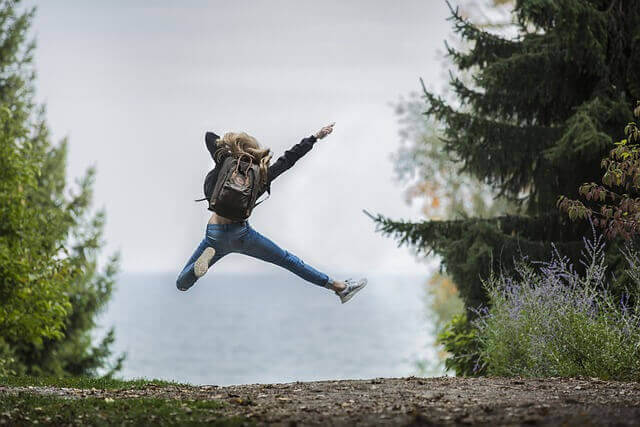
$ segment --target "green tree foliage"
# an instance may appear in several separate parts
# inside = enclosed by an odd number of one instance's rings
[[[54,147],[44,118],[44,110],[35,104],[33,98],[33,83],[35,76],[32,64],[33,43],[26,41],[34,10],[24,12],[19,9],[19,1],[0,1],[0,366],[4,372],[59,375],[97,374],[97,369],[109,364],[110,346],[114,339],[112,329],[96,347],[92,345],[90,331],[95,325],[95,316],[108,300],[113,286],[118,257],[111,257],[103,271],[97,267],[97,257],[100,249],[104,214],[90,212],[94,172],[91,168],[73,188],[67,184],[65,175],[67,150],[66,141]],[[120,368],[121,357],[114,362],[111,370]]]
[[[451,219],[471,216],[489,217],[512,211],[513,207],[504,199],[495,197],[492,187],[469,173],[458,172],[462,165],[460,161],[445,150],[442,125],[431,118],[424,118],[424,103],[414,91],[407,99],[401,98],[394,106],[400,125],[400,147],[393,157],[396,175],[399,180],[410,184],[405,194],[407,203],[418,201],[422,203],[422,211],[425,217],[431,219]],[[481,28],[486,28],[503,33],[512,32],[514,26],[508,18],[505,6],[512,5],[513,0],[462,0],[461,5],[462,9],[460,13],[468,17]],[[466,72],[459,76],[465,82],[472,83],[473,77],[470,73]],[[450,58],[444,58],[444,68],[452,66]],[[463,48],[466,43],[454,41]],[[449,95],[451,90],[445,90]]]
[[[451,18],[456,31],[471,48],[464,52],[448,46],[448,54],[460,72],[470,72],[474,78],[470,85],[453,74],[449,84],[457,100],[456,106],[423,88],[427,117],[443,125],[443,149],[462,164],[458,172],[467,173],[490,186],[497,195],[518,206],[518,213],[487,218],[470,217],[450,220],[416,222],[392,220],[379,214],[374,217],[379,230],[421,250],[441,256],[443,265],[459,287],[461,295],[468,307],[477,307],[487,300],[480,279],[489,277],[492,271],[509,271],[520,253],[542,260],[551,252],[550,242],[556,242],[559,249],[576,261],[579,257],[582,236],[586,234],[589,225],[571,222],[557,210],[555,203],[560,194],[574,194],[580,183],[594,181],[600,161],[612,140],[630,119],[634,101],[640,93],[640,24],[640,9],[636,3],[612,0],[518,0],[513,8],[519,36],[511,39],[490,33],[465,20],[453,9]]]

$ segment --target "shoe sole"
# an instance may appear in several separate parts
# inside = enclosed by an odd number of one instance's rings
[[[202,277],[208,270],[210,261],[214,257],[215,253],[215,249],[211,247],[207,247],[196,261],[194,265],[194,273],[197,278]]]
[[[367,284],[367,280],[366,278],[362,280],[362,285],[344,298],[344,299],[341,298],[342,305],[349,301],[352,297],[364,288]]]

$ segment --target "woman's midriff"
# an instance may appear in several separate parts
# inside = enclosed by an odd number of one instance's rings
[[[239,222],[241,221],[239,221],[228,219],[230,218],[223,217],[214,212],[210,218],[208,222],[208,224],[229,224]]]

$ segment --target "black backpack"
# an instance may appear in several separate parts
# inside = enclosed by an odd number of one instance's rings
[[[207,174],[204,185],[205,199],[200,200],[209,200],[209,210],[213,211],[226,218],[239,221],[247,219],[255,207],[264,201],[255,202],[264,189],[270,194],[270,190],[260,173],[259,165],[253,163],[253,159],[248,155],[244,154],[239,157],[228,156],[221,165],[217,181],[213,183],[213,170]]]

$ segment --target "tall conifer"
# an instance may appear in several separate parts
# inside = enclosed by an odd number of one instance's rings
[[[425,114],[443,125],[445,151],[462,163],[462,170],[491,185],[499,195],[520,206],[518,214],[487,218],[467,218],[458,220],[413,222],[389,219],[380,214],[374,216],[380,231],[399,238],[400,244],[409,244],[441,256],[442,264],[458,285],[467,306],[476,307],[486,300],[479,280],[493,272],[511,268],[514,260],[523,254],[539,260],[548,256],[554,241],[562,252],[577,260],[587,225],[571,223],[555,206],[559,195],[575,195],[580,184],[596,180],[600,174],[600,161],[631,118],[635,99],[640,99],[640,3],[633,1],[611,0],[517,0],[513,13],[518,25],[518,38],[507,39],[483,30],[464,19],[453,8],[451,17],[455,30],[471,48],[464,52],[448,47],[448,53],[460,72],[469,71],[473,76],[473,84],[469,85],[452,75],[450,86],[456,95],[457,103],[452,105],[424,88]]]

